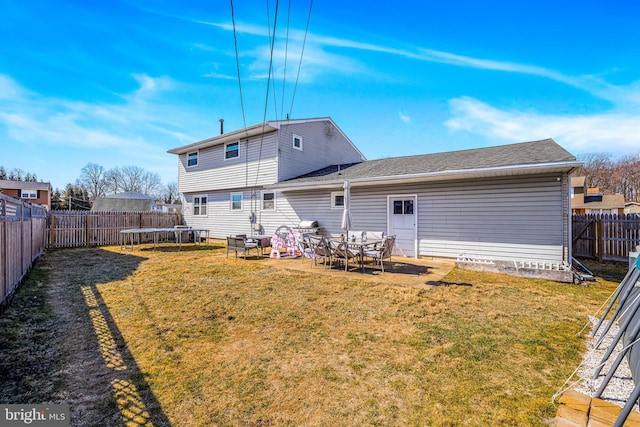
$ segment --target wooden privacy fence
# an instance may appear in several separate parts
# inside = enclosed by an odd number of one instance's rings
[[[120,244],[120,231],[125,229],[146,228],[170,228],[181,224],[181,216],[177,213],[147,212],[104,212],[59,210],[50,212],[47,223],[47,248],[112,245]]]
[[[0,309],[5,306],[36,260],[45,251],[46,237],[46,209],[40,206],[32,205],[0,194]]]
[[[637,246],[640,246],[640,217],[636,214],[591,214],[587,215],[573,215],[572,220],[573,256],[577,258],[586,258],[615,261],[628,261],[629,252],[635,251]]]

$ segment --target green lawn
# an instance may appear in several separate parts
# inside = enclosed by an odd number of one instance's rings
[[[324,276],[319,269],[300,271],[270,267],[256,261],[225,258],[223,247],[203,246],[174,250],[67,249],[47,252],[20,291],[12,307],[0,317],[0,370],[2,403],[68,402],[72,408],[72,425],[130,425],[219,426],[458,425],[545,425],[556,414],[551,399],[579,363],[585,349],[584,338],[576,335],[612,292],[626,271],[625,266],[605,269],[607,279],[583,286],[453,269],[442,281],[443,285],[420,289],[356,280],[358,274]]]

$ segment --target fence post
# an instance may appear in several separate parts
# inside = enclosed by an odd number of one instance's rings
[[[602,219],[598,218],[595,223],[596,227],[595,226],[596,242],[596,257],[601,264],[603,261],[603,254],[604,250],[603,245],[603,232]]]
[[[91,232],[91,215],[87,214],[85,226],[85,246],[89,247],[90,246],[90,239],[89,239]]]
[[[50,211],[47,215],[47,221],[49,225],[49,236],[47,248],[51,248],[55,247],[55,234],[54,230],[55,226],[55,215]],[[46,234],[46,229],[45,232]]]

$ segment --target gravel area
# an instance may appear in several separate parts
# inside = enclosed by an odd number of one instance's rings
[[[582,362],[576,373],[580,379],[569,388],[592,397],[599,388],[613,363],[623,347],[622,340],[618,343],[610,357],[606,360],[603,368],[597,378],[593,380],[593,375],[613,341],[619,329],[616,321],[611,327],[598,348],[593,348],[606,326],[606,320],[599,330],[595,337],[589,339],[587,344],[588,350],[585,354]],[[614,375],[609,382],[600,398],[620,406],[624,406],[628,398],[635,387],[626,357],[621,362]],[[591,327],[589,336],[599,319],[590,316]],[[638,410],[637,403],[633,410]]]

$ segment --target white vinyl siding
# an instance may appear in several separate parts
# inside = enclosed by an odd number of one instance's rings
[[[180,162],[178,172],[179,192],[184,193],[193,193],[229,189],[238,189],[253,186],[258,186],[275,183],[277,179],[277,153],[275,137],[275,132],[264,136],[262,141],[258,138],[252,138],[248,141],[240,140],[240,157],[233,159],[224,159],[225,148],[223,144],[199,150],[198,166],[189,168],[186,167],[187,159],[186,154],[180,155]]]
[[[243,210],[230,210],[231,193],[222,191],[207,194],[207,217],[194,216],[190,208],[184,210],[185,222],[193,227],[210,229],[210,238],[224,238],[230,235],[241,234],[254,234],[253,225],[249,220],[250,211],[255,214],[257,223],[262,225],[265,234],[270,235],[280,226],[284,224],[292,226],[297,225],[302,218],[298,218],[295,212],[281,193],[275,193],[276,204],[274,210],[260,210],[260,194],[256,200],[251,200],[252,192],[242,192],[243,204]],[[186,194],[183,200],[184,206],[192,206],[194,196]],[[250,207],[255,206],[255,211]]]
[[[563,262],[563,246],[568,244],[563,211],[566,207],[560,182],[556,181],[557,175],[536,177],[516,177],[470,181],[443,182],[394,186],[360,187],[352,183],[350,207],[353,221],[353,229],[388,232],[387,211],[387,195],[412,193],[417,195],[417,211],[418,254],[422,256],[447,257],[455,258],[464,253],[504,260],[531,260]],[[299,218],[317,220],[326,234],[340,235],[342,209],[330,209],[332,193],[329,189],[299,192],[286,192],[285,196]]]
[[[311,122],[288,125],[284,123],[278,133],[279,137],[279,181],[289,179],[332,165],[362,162],[362,157],[347,138],[328,121],[311,121]],[[294,134],[302,139],[304,150],[294,149],[292,142]]]

